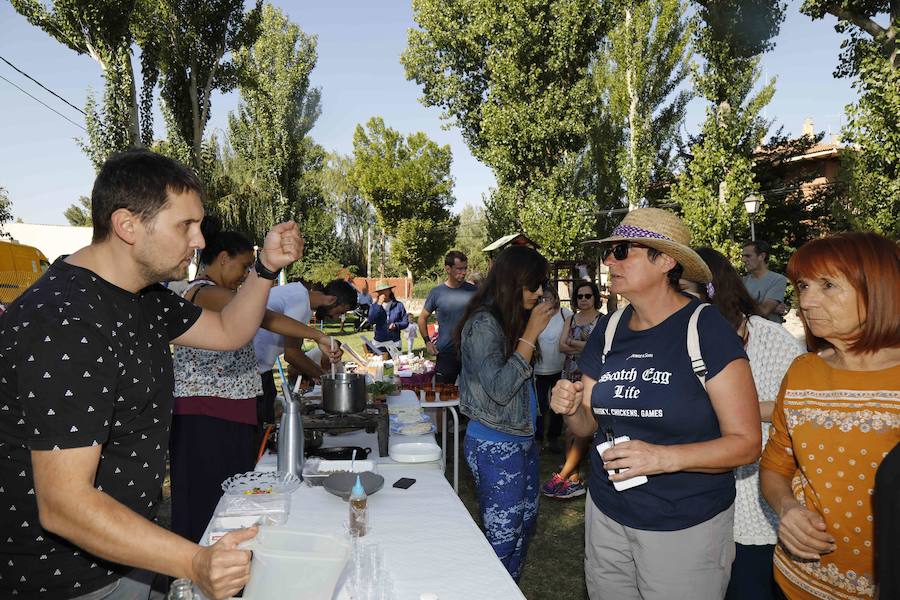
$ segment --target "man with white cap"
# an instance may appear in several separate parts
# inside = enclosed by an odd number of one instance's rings
[[[734,558],[733,525],[735,490],[733,468],[754,461],[760,453],[759,411],[756,392],[742,341],[718,311],[679,291],[680,277],[703,283],[711,281],[710,269],[690,247],[690,231],[675,214],[659,209],[647,208],[631,211],[609,237],[597,241],[605,246],[603,256],[610,273],[610,292],[624,296],[631,305],[600,319],[577,362],[583,374],[582,382],[560,381],[553,389],[550,408],[563,415],[573,435],[594,437],[589,480],[589,499],[586,503],[585,579],[591,600],[723,598]]]

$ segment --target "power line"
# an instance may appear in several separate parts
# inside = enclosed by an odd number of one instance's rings
[[[35,83],[46,91],[85,116],[87,115],[82,109],[76,106],[63,97],[47,87],[17,67],[4,57],[0,55],[0,59],[19,73]]]
[[[34,96],[19,86],[0,75],[0,78],[45,107],[55,113],[62,118],[86,132],[87,132],[86,128],[78,123],[72,120],[55,109]]]

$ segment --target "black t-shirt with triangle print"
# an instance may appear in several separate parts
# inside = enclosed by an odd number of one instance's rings
[[[134,294],[112,285],[95,274],[58,259],[43,277],[11,304],[0,320],[0,573],[0,598],[73,598],[101,588],[132,569],[102,560],[40,528],[29,451],[103,446],[94,485],[139,514],[151,519],[155,517],[163,481],[173,398],[173,371],[169,342],[189,329],[199,317],[200,309],[157,284]]]

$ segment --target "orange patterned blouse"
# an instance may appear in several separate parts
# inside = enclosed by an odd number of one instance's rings
[[[873,522],[872,498],[876,471],[882,460],[900,439],[900,366],[878,371],[858,372],[834,369],[813,352],[796,359],[785,376],[773,414],[770,437],[762,456],[761,467],[791,479],[795,498],[808,509],[820,514],[835,539],[836,551],[825,555],[818,561],[795,560],[780,544],[776,549],[774,559],[776,581],[790,600],[815,598],[842,600],[874,597]]]

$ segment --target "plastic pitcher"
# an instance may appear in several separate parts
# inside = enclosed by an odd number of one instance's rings
[[[253,551],[250,579],[243,593],[243,600],[299,599],[310,600],[331,600],[338,580],[349,558],[350,548],[349,543],[334,535],[308,533],[277,527],[260,527],[257,537],[239,546]]]

